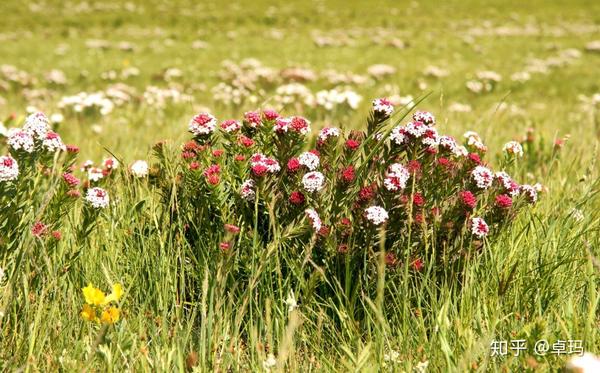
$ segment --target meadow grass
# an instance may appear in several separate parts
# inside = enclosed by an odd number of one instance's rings
[[[123,172],[111,195],[116,202],[103,212],[90,236],[83,243],[68,232],[53,250],[34,243],[28,228],[37,211],[28,210],[21,216],[23,233],[18,242],[0,251],[3,258],[21,257],[20,266],[0,286],[0,367],[4,370],[47,371],[186,371],[260,371],[270,352],[276,356],[276,369],[291,371],[412,371],[426,365],[429,371],[553,371],[564,365],[566,355],[536,356],[531,349],[518,357],[491,358],[491,341],[525,339],[530,346],[538,340],[582,340],[586,351],[600,352],[598,329],[598,266],[593,257],[600,255],[600,180],[596,163],[599,132],[598,115],[591,107],[582,108],[578,95],[590,96],[600,90],[597,70],[600,56],[584,52],[579,60],[521,84],[507,78],[524,67],[529,57],[546,58],[566,48],[582,49],[586,42],[599,38],[600,6],[594,2],[488,2],[412,3],[320,1],[271,5],[264,1],[233,3],[131,2],[144,12],[126,12],[120,2],[102,1],[108,9],[78,13],[75,2],[47,1],[39,3],[42,11],[31,13],[32,4],[6,0],[2,5],[0,60],[40,77],[54,67],[65,71],[70,83],[55,89],[36,107],[51,113],[62,95],[104,88],[108,84],[99,77],[106,70],[136,65],[142,73],[127,83],[143,90],[166,67],[179,67],[185,83],[217,84],[221,61],[252,57],[278,69],[295,64],[321,70],[328,68],[362,73],[375,62],[395,65],[399,72],[378,83],[358,88],[365,100],[356,112],[342,112],[311,118],[317,128],[329,123],[355,129],[364,126],[370,99],[385,95],[385,84],[395,85],[401,94],[432,93],[418,106],[436,113],[441,130],[458,137],[468,128],[480,132],[492,154],[499,154],[503,143],[524,135],[527,127],[534,127],[536,139],[551,148],[555,138],[572,135],[558,155],[540,162],[518,165],[514,172],[522,180],[539,180],[547,189],[539,203],[468,263],[458,280],[451,271],[440,274],[428,267],[417,277],[376,264],[371,278],[374,297],[364,293],[348,297],[347,284],[336,283],[323,266],[306,259],[298,270],[311,273],[307,278],[281,272],[281,263],[292,261],[285,230],[267,247],[253,247],[253,264],[247,278],[231,279],[229,263],[183,239],[183,228],[161,201],[178,199],[174,192],[160,197],[147,183],[133,180]],[[81,146],[81,159],[100,159],[113,154],[125,163],[150,157],[151,144],[169,138],[172,152],[185,137],[187,120],[204,106],[219,118],[238,117],[259,105],[226,106],[213,101],[209,88],[195,94],[193,104],[182,104],[164,110],[128,104],[105,117],[69,117],[58,127],[64,141]],[[99,328],[80,319],[82,289],[89,281],[106,290],[113,282],[123,283],[122,320],[113,326]],[[477,96],[466,89],[464,82],[480,70],[495,70],[505,78],[492,93]],[[355,46],[316,47],[310,35],[314,30],[346,32],[360,30]],[[529,24],[540,29],[537,35],[478,35],[471,44],[463,40],[469,29],[503,26],[521,28]],[[373,44],[369,35],[381,28],[391,30],[409,44],[404,50]],[[134,52],[91,50],[85,47],[85,39],[134,42]],[[6,102],[0,109],[2,119],[13,112],[22,114],[28,103],[18,91],[0,92]],[[422,69],[430,64],[447,68],[451,75],[442,79],[423,78]],[[285,302],[292,283],[297,290],[299,307],[290,313]],[[458,113],[447,110],[451,101],[471,104],[472,112]],[[77,231],[82,217],[76,213],[67,217],[71,231]],[[197,38],[209,43],[204,51],[189,48]],[[272,28],[283,31],[281,41],[266,36]],[[65,56],[53,53],[61,42],[70,46]],[[501,103],[517,105],[523,112],[498,109]],[[393,351],[400,353],[395,363],[383,359]],[[319,297],[318,287],[330,289],[331,297]],[[583,220],[574,219],[573,208],[583,212]],[[101,134],[90,130],[95,123],[102,125]],[[359,321],[354,317],[357,307],[364,312]],[[420,80],[428,84],[424,92],[418,88]],[[175,168],[166,177],[175,182]]]

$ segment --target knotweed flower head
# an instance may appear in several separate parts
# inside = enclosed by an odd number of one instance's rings
[[[262,117],[266,120],[271,121],[275,120],[280,117],[279,113],[276,111],[271,109],[267,109],[262,112]]]
[[[108,207],[109,203],[109,196],[107,192],[103,189],[98,187],[94,187],[87,190],[85,198],[88,203],[90,203],[93,208],[99,209]]]
[[[473,217],[471,220],[471,233],[475,236],[479,238],[482,238],[486,236],[489,232],[489,228],[486,222],[481,218],[477,217]]]
[[[60,150],[65,152],[66,148],[66,147],[57,133],[50,131],[48,131],[43,141],[42,142],[42,147],[46,149],[47,151],[51,152],[55,152]]]
[[[231,133],[236,131],[240,129],[241,125],[238,121],[230,119],[225,121],[220,124],[220,126],[223,131],[227,133]]]
[[[476,207],[477,201],[476,197],[475,197],[471,191],[461,191],[459,194],[459,199],[462,204],[470,209],[474,209]]]
[[[250,127],[251,128],[256,128],[260,126],[262,122],[260,113],[255,111],[249,111],[244,113],[244,124]]]
[[[398,163],[394,163],[388,167],[384,181],[384,187],[389,191],[396,192],[402,190],[406,188],[407,182],[410,176],[410,173],[408,169],[402,165]]]
[[[250,159],[250,164],[252,172],[257,176],[261,176],[267,173],[276,173],[280,171],[280,166],[277,160],[267,157],[261,153],[254,153]]]
[[[525,184],[520,186],[520,193],[524,194],[525,195],[528,202],[533,204],[533,203],[537,202],[538,196],[538,190],[533,186]]]
[[[473,179],[477,187],[481,189],[486,189],[491,186],[494,179],[494,173],[486,167],[482,166],[476,166],[471,173]]]
[[[294,132],[298,133],[302,135],[307,135],[310,131],[310,122],[305,118],[297,116],[293,117],[291,117],[291,119],[289,123],[289,128]]]
[[[102,163],[105,169],[111,171],[117,169],[119,165],[119,163],[116,159],[111,157],[112,158],[108,158],[104,159]]]
[[[312,152],[303,152],[298,158],[299,164],[304,166],[306,167],[311,171],[312,171],[316,170],[319,166],[319,156],[315,154]]]
[[[11,131],[8,138],[7,143],[11,149],[17,151],[21,150],[28,153],[32,153],[34,150],[34,140],[31,134],[23,130],[17,130],[15,131]]]
[[[19,168],[16,160],[9,155],[4,156],[0,156],[0,182],[12,181],[16,180],[19,174]]]
[[[389,216],[386,210],[379,206],[369,206],[365,211],[365,216],[368,221],[377,226],[378,226],[384,223],[388,220]]]
[[[495,176],[504,191],[509,193],[513,197],[518,195],[520,191],[519,185],[504,171],[500,171],[495,174]]]
[[[312,171],[304,175],[302,179],[302,183],[304,187],[304,189],[311,193],[320,191],[324,186],[325,176],[320,172],[316,171]]]
[[[287,133],[289,129],[289,125],[292,119],[288,118],[277,118],[273,127],[273,131],[276,133],[280,134]]]
[[[373,112],[377,115],[383,118],[387,118],[392,115],[393,111],[394,111],[394,107],[390,100],[386,98],[377,98],[379,99],[375,99],[372,103]]]
[[[355,168],[351,165],[342,170],[342,179],[345,183],[349,184],[353,182],[356,179]]]
[[[507,155],[511,156],[522,157],[523,155],[523,148],[521,144],[519,142],[515,141],[510,141],[504,145],[503,150]]]
[[[297,191],[293,191],[290,195],[288,200],[291,203],[298,206],[304,204],[305,200],[305,197],[301,192]]]
[[[248,201],[254,201],[256,193],[255,192],[254,187],[255,189],[255,184],[254,180],[250,179],[247,179],[242,185],[240,190],[240,194],[242,198]]]
[[[100,180],[105,176],[103,170],[99,168],[95,167],[91,167],[87,169],[87,175],[89,180],[93,182],[96,182]]]
[[[390,139],[397,145],[402,145],[406,142],[407,138],[406,133],[406,128],[403,126],[396,126],[392,131],[390,135]]]
[[[203,136],[211,134],[215,130],[217,121],[215,117],[208,113],[203,113],[198,114],[191,119],[188,126],[189,131],[195,136]]]
[[[338,138],[340,135],[340,131],[338,128],[332,127],[324,127],[320,132],[318,136],[318,146],[322,146],[326,143],[328,139],[333,138]]]
[[[420,122],[429,126],[434,126],[436,123],[434,115],[432,113],[425,111],[418,111],[414,113],[412,117],[414,121]]]
[[[79,185],[80,184],[80,180],[72,174],[70,173],[64,173],[62,176],[65,182],[69,187],[73,188]]]
[[[147,176],[149,171],[149,167],[147,162],[143,160],[137,160],[131,164],[130,169],[132,175],[138,178],[142,178]]]
[[[46,134],[50,131],[50,122],[46,116],[42,112],[38,112],[28,116],[25,121],[23,128],[24,131],[28,133],[32,136],[37,139],[42,140],[46,138]]]
[[[306,208],[305,213],[309,220],[311,225],[313,228],[315,232],[319,232],[321,230],[322,226],[322,222],[317,212],[313,209],[307,209]]]
[[[351,150],[353,151],[357,149],[360,145],[360,141],[355,139],[348,139],[345,143],[346,148]]]
[[[31,228],[31,232],[34,237],[40,237],[46,233],[47,231],[48,226],[40,221],[37,221]]]
[[[496,206],[502,209],[507,209],[511,207],[512,205],[512,200],[510,196],[503,194],[496,196],[495,201]]]

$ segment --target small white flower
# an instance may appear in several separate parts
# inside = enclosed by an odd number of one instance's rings
[[[18,178],[19,172],[19,168],[16,160],[9,155],[4,156],[0,156],[0,182],[12,181]]]
[[[390,135],[390,140],[394,142],[394,143],[398,145],[402,145],[405,143],[406,139],[406,130],[404,126],[396,126],[392,131]]]
[[[64,116],[60,113],[55,113],[51,115],[50,119],[51,123],[55,124],[59,124],[63,122],[64,118]]]
[[[489,228],[486,222],[481,218],[477,217],[473,217],[471,220],[471,233],[476,236],[480,238],[482,238],[486,236],[489,232]]]
[[[519,157],[523,157],[523,150],[522,146],[519,142],[515,141],[510,141],[504,145],[503,150],[505,153]]]
[[[291,312],[298,307],[293,290],[290,290],[288,296],[284,302],[288,308],[288,312]]]
[[[418,111],[413,114],[413,120],[419,122],[423,123],[430,126],[434,126],[436,122],[433,114],[429,112],[423,111]]]
[[[537,202],[538,194],[538,193],[537,189],[533,186],[525,184],[520,186],[520,193],[524,194],[527,198],[528,202],[533,203]]]
[[[147,162],[143,160],[136,160],[130,167],[131,172],[135,177],[142,178],[147,176],[148,175],[149,167]]]
[[[589,352],[585,352],[582,356],[576,356],[572,358],[567,362],[566,367],[568,371],[586,373],[600,372],[600,359],[596,356]]]
[[[400,360],[400,353],[392,349],[389,350],[389,351],[384,354],[384,362],[395,363],[399,362]]]
[[[268,355],[267,358],[263,363],[263,368],[268,371],[272,368],[276,366],[277,362],[275,357],[272,353]]]
[[[98,187],[88,189],[85,197],[86,201],[90,203],[95,209],[106,208],[109,204],[109,196],[107,192],[103,189]]]
[[[395,163],[390,165],[387,171],[384,181],[384,187],[389,191],[397,191],[405,189],[408,180],[410,176],[409,170],[399,163]]]
[[[306,209],[305,212],[315,232],[319,232],[322,226],[322,222],[317,212],[313,209]]]
[[[42,140],[46,138],[46,134],[50,131],[50,123],[47,117],[41,112],[37,112],[28,116],[25,121],[23,128],[24,131],[29,133],[32,136],[37,139]]]
[[[319,166],[319,157],[313,153],[311,152],[303,152],[298,158],[300,164],[305,166],[311,171],[312,171],[316,170]]]
[[[88,179],[93,182],[96,182],[102,179],[104,176],[103,170],[99,168],[95,167],[90,167],[87,169]]]
[[[335,137],[339,137],[340,135],[340,131],[338,128],[332,127],[326,127],[321,130],[319,134],[318,139],[320,143],[326,142],[329,138]]]
[[[253,201],[255,197],[255,193],[254,186],[255,188],[255,183],[252,179],[248,179],[243,183],[241,187],[240,194],[242,198],[248,201]]]
[[[365,211],[365,215],[366,219],[370,221],[372,223],[377,226],[382,224],[388,220],[389,216],[386,210],[383,208],[379,206],[370,206],[372,207],[368,207]]]
[[[302,182],[305,189],[309,192],[315,192],[319,191],[323,188],[325,179],[323,174],[317,171],[313,171],[304,175]]]
[[[376,99],[372,102],[373,110],[376,113],[382,116],[387,118],[388,117],[393,113],[394,109],[394,107],[392,103],[388,99],[384,98],[380,98]]]
[[[54,132],[50,131],[48,131],[42,143],[42,147],[46,149],[47,151],[51,152],[55,152],[60,150],[65,152],[66,148],[66,147],[59,135]]]

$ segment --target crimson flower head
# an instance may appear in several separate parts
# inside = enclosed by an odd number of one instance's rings
[[[352,139],[348,139],[345,143],[346,147],[351,150],[353,151],[357,149],[360,145],[360,143],[358,140]]]
[[[342,178],[345,183],[350,183],[354,181],[356,176],[354,167],[351,165],[347,167],[342,171]]]
[[[421,169],[421,164],[416,160],[412,160],[407,163],[406,167],[411,174],[419,172]]]
[[[462,203],[466,206],[471,209],[475,208],[476,204],[477,204],[477,200],[476,198],[471,191],[463,191],[459,193],[459,197]]]
[[[421,271],[424,266],[424,265],[423,261],[419,258],[416,258],[411,264],[412,268],[416,271]]]
[[[276,111],[271,109],[267,109],[262,112],[263,119],[264,118],[270,121],[274,120],[280,117],[279,113]]]
[[[396,256],[393,252],[387,252],[385,256],[385,262],[387,266],[393,267],[397,265],[398,264],[398,260]]]
[[[478,165],[482,164],[481,163],[481,159],[479,155],[475,153],[469,153],[468,156],[469,159],[474,163]]]
[[[423,206],[425,202],[424,198],[421,193],[417,192],[416,191],[413,195],[413,204],[416,206]]]
[[[64,173],[62,176],[66,184],[70,187],[75,187],[79,185],[80,184],[80,180],[72,174],[70,173]]]
[[[52,230],[52,234],[51,232],[53,238],[58,241],[59,240],[61,240],[62,236],[61,232],[57,230],[53,231]]]
[[[214,174],[207,176],[207,182],[211,185],[218,185],[220,181],[220,178],[218,174]]]
[[[329,227],[325,225],[322,225],[318,232],[318,234],[322,237],[327,237],[329,235],[330,231]]]
[[[253,128],[257,127],[261,125],[261,117],[259,112],[253,111],[249,111],[244,114],[244,123],[248,125]]]
[[[351,224],[351,223],[350,219],[349,219],[345,217],[340,220],[340,223],[345,226],[350,226]]]
[[[289,202],[295,205],[301,205],[305,202],[305,198],[303,194],[301,192],[297,191],[293,191],[290,195],[289,198]]]
[[[512,205],[512,200],[510,196],[503,194],[499,194],[501,195],[496,196],[495,200],[496,204],[499,208],[506,209],[510,208]]]
[[[214,149],[212,153],[214,157],[218,157],[217,158],[223,155],[224,151],[223,149]]]
[[[40,237],[44,234],[45,234],[48,226],[39,221],[38,221],[32,226],[31,231],[34,237]]]
[[[340,244],[338,247],[338,253],[343,254],[347,253],[349,249],[348,245],[346,244]]]
[[[288,171],[292,173],[296,172],[300,167],[301,165],[298,158],[294,157],[288,161],[287,166]]]
[[[257,164],[251,167],[251,170],[254,175],[258,177],[265,175],[268,170],[266,166],[264,164],[260,163],[261,164]]]
[[[231,224],[225,224],[224,227],[227,232],[231,233],[236,234],[240,232],[240,228],[238,226]]]
[[[245,156],[240,154],[237,154],[234,158],[236,161],[241,162],[245,161]]]
[[[222,242],[219,244],[219,248],[224,252],[228,251],[231,247],[231,244],[228,242]]]
[[[194,161],[190,163],[189,168],[191,170],[195,170],[199,169],[200,165],[198,162]]]
[[[214,164],[210,166],[204,171],[204,175],[208,177],[209,176],[216,174],[216,175],[220,174],[220,166],[216,164]]]
[[[240,144],[247,148],[251,147],[253,146],[255,142],[250,138],[246,136],[242,135],[239,139]]]
[[[70,153],[74,154],[79,153],[80,150],[78,146],[74,145],[72,145],[68,144],[67,146],[66,144],[66,149],[68,153]]]
[[[374,188],[371,186],[367,186],[362,188],[361,188],[359,192],[359,200],[362,201],[366,201],[370,200],[374,197],[375,193]]]

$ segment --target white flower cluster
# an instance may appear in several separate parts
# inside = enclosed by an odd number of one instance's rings
[[[34,140],[31,134],[23,130],[18,129],[14,129],[9,131],[9,135],[7,141],[7,143],[11,149],[17,151],[21,150],[28,153],[32,153],[34,150]]]
[[[519,195],[520,191],[520,187],[505,171],[500,171],[495,174],[496,179],[499,181],[505,192],[507,192],[513,197]]]
[[[311,193],[320,191],[323,188],[325,179],[324,175],[320,172],[316,171],[313,171],[308,173],[303,176],[302,181],[304,189]]]
[[[362,100],[362,96],[354,91],[347,88],[341,89],[334,88],[330,90],[322,90],[317,92],[315,96],[315,101],[317,105],[322,107],[327,110],[330,111],[336,108],[337,106],[346,104],[350,109],[356,110]]]
[[[394,110],[394,106],[391,102],[391,101],[385,98],[379,98],[374,100],[373,99],[372,105],[373,111],[378,114],[382,116],[387,117],[391,116]]]
[[[147,86],[143,94],[143,98],[147,105],[157,108],[161,108],[165,107],[168,103],[172,103],[191,102],[193,97],[174,88],[165,88],[165,89],[154,86]]]
[[[310,171],[312,171],[316,170],[319,166],[319,161],[320,163],[319,157],[315,154],[311,152],[303,152],[298,158],[300,164],[307,167]]]
[[[522,145],[519,142],[515,141],[510,141],[504,145],[503,150],[506,154],[511,155],[518,157],[522,157],[524,153]]]
[[[243,183],[241,187],[240,194],[242,198],[248,201],[253,201],[255,198],[256,193],[255,192],[254,187],[255,189],[255,184],[254,180],[250,179],[248,179]]]
[[[220,124],[221,129],[225,132],[228,133],[234,132],[240,129],[241,127],[241,123],[235,120],[226,120]]]
[[[0,156],[0,182],[3,182],[16,180],[19,174],[19,168],[17,163],[15,159],[14,159],[9,155],[4,156]]]
[[[385,188],[389,191],[399,191],[405,189],[408,180],[410,176],[409,170],[399,163],[395,163],[390,165],[388,169],[384,180],[384,184]]]
[[[66,147],[59,135],[56,133],[51,131],[46,134],[46,136],[42,142],[42,147],[45,149],[50,152],[55,152],[60,150],[65,152],[66,148]]]
[[[88,190],[85,197],[86,201],[91,204],[92,207],[98,209],[102,208],[106,208],[109,204],[109,196],[107,192],[103,189],[98,187],[94,187],[89,189]]]
[[[483,166],[477,166],[472,170],[471,174],[478,188],[482,189],[486,189],[491,186],[494,179],[494,173],[489,169]]]
[[[320,132],[318,136],[318,140],[321,144],[322,143],[326,142],[329,138],[335,137],[339,137],[340,135],[340,131],[338,128],[332,127],[324,127]]]
[[[50,130],[50,123],[48,119],[42,112],[37,112],[32,114],[27,117],[23,126],[23,130],[28,133],[35,138],[39,140],[43,140],[46,136],[46,135]]]
[[[486,222],[481,218],[477,217],[473,217],[471,220],[471,230],[472,234],[480,238],[482,238],[486,236],[489,232],[489,228]]]
[[[91,93],[81,92],[72,96],[65,96],[58,102],[58,107],[62,109],[68,109],[72,110],[76,113],[82,113],[89,112],[98,113],[103,116],[110,114],[113,110],[115,105],[105,94],[104,92],[95,92]]]
[[[389,216],[386,210],[383,208],[379,206],[370,206],[372,207],[368,207],[365,211],[365,215],[366,219],[376,226],[380,225],[384,223],[388,220]]]
[[[198,114],[191,119],[188,126],[188,130],[195,136],[209,135],[215,130],[217,121],[215,117],[208,113],[202,113]]]
[[[313,209],[306,209],[305,212],[310,221],[311,225],[316,232],[319,232],[322,227],[322,222],[317,212]]]
[[[261,153],[254,153],[250,159],[250,164],[252,168],[259,166],[264,166],[269,173],[276,173],[280,171],[280,166],[277,160],[266,156]]]

